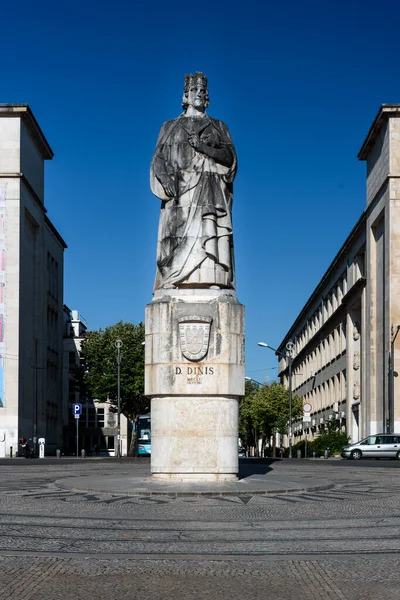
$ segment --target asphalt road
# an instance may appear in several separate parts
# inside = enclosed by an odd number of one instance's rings
[[[106,478],[117,474],[128,478],[133,471],[146,474],[149,467],[148,460],[47,459],[37,460],[14,459],[0,462],[0,600],[115,599],[125,597],[149,600],[173,598],[213,598],[234,600],[246,597],[280,600],[315,599],[380,600],[400,598],[400,475],[395,469],[400,468],[400,461],[285,460],[268,462],[269,472],[286,476],[325,477],[336,484],[332,489],[317,492],[250,496],[125,497],[115,494],[80,493],[59,488],[55,483],[58,479],[96,474]],[[266,461],[249,460],[242,463],[242,467],[253,472],[265,471]]]

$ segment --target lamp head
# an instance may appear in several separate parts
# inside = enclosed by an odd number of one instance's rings
[[[268,347],[268,344],[267,344],[263,342],[258,342],[258,345],[262,347]]]

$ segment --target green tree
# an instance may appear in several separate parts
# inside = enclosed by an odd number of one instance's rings
[[[273,456],[275,452],[276,433],[286,434],[289,420],[289,392],[284,386],[276,382],[272,383],[259,386],[255,389],[252,387],[245,387],[245,396],[241,402],[239,410],[239,426],[240,436],[247,446],[255,446],[255,454],[258,455],[259,440],[262,439],[262,452],[267,441],[272,437],[273,449]],[[302,412],[302,399],[296,395],[292,395],[292,421],[301,416]]]
[[[82,344],[81,355],[83,366],[82,384],[89,398],[95,401],[109,402],[112,406],[113,413],[117,411],[118,398],[117,359],[117,349],[115,345],[116,340],[120,339],[123,344],[120,351],[120,406],[121,412],[130,421],[134,423],[136,416],[148,410],[149,402],[144,395],[144,326],[142,322],[137,325],[121,321],[116,324],[103,329],[88,331]],[[134,439],[130,451],[132,452]]]

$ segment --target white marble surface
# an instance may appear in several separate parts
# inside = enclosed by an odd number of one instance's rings
[[[150,397],[164,395],[213,395],[242,396],[244,392],[244,308],[236,299],[232,302],[220,301],[217,295],[213,300],[201,296],[189,295],[190,301],[187,301],[187,295],[180,298],[164,296],[160,301],[154,301],[146,307],[145,384],[145,394]],[[212,318],[208,351],[204,359],[198,362],[189,361],[182,353],[179,330],[179,322],[183,317],[191,315]]]
[[[173,481],[236,481],[238,471],[238,402],[236,398],[189,396],[187,397],[173,397],[153,398],[151,407],[152,419],[152,445],[151,470],[154,480]]]

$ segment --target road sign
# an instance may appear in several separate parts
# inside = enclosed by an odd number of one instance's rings
[[[312,406],[309,402],[305,402],[307,403],[303,404],[303,412],[306,413],[310,413],[312,410]]]
[[[79,418],[79,416],[82,412],[82,404],[78,403],[74,403],[72,406],[72,412],[74,416]]]
[[[303,422],[311,422],[311,415],[309,414],[304,414],[303,417]]]
[[[295,346],[293,342],[289,341],[288,343],[287,341],[286,348],[287,352],[291,355],[294,350]]]

